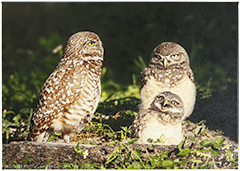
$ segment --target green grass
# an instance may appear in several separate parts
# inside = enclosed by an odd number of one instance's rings
[[[77,157],[87,158],[89,151],[79,148],[79,144],[85,144],[75,137],[70,140],[74,140],[79,143],[73,149],[75,153],[80,154],[76,156],[75,163],[56,163],[57,166],[60,166],[66,169],[188,169],[219,169],[216,162],[213,157],[220,155],[220,150],[225,139],[225,138],[214,135],[212,139],[205,137],[209,137],[207,131],[208,129],[205,125],[205,121],[194,124],[187,120],[184,125],[193,124],[195,128],[195,132],[193,136],[188,136],[173,150],[168,150],[160,153],[158,152],[154,143],[162,142],[161,137],[155,142],[151,139],[148,139],[149,145],[146,145],[145,150],[141,150],[131,145],[139,138],[130,138],[131,130],[130,126],[121,127],[121,130],[115,132],[109,125],[98,122],[90,122],[81,133],[76,133],[76,136],[81,134],[81,137],[85,135],[84,139],[89,140],[89,135],[95,139],[100,138],[101,143],[92,143],[89,141],[85,142],[88,144],[114,146],[115,150],[107,157],[107,161],[101,164],[97,163],[79,162]],[[231,152],[229,149],[223,154],[232,166],[226,168],[238,168],[238,157],[233,157]],[[28,168],[23,164],[28,161],[32,161],[34,159],[26,158],[20,164],[16,162],[15,163],[14,169],[21,169]],[[51,140],[54,141],[58,139],[60,135],[53,134]],[[48,162],[45,168],[46,170],[48,167]],[[5,168],[5,164],[3,162],[3,168]],[[48,160],[50,162],[51,155]]]

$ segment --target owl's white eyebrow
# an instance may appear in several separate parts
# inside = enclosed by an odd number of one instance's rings
[[[170,112],[175,112],[173,113],[178,112],[183,112],[178,109],[174,108],[170,110],[172,111]]]

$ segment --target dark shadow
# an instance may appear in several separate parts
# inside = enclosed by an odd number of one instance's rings
[[[220,91],[213,93],[211,97],[207,99],[200,99],[198,95],[193,114],[189,118],[191,121],[196,123],[202,120],[206,120],[206,126],[207,126],[212,130],[219,130],[225,133],[224,134],[224,135],[229,137],[233,140],[237,142],[238,142],[238,108],[237,85],[236,83],[234,84],[229,84],[227,89],[222,91]]]
[[[116,99],[101,103],[100,103],[98,108],[96,112],[95,113],[95,117],[99,113],[105,116],[103,117],[102,118],[100,114],[100,119],[93,119],[93,121],[101,120],[102,123],[107,124],[112,127],[114,131],[118,131],[121,130],[122,125],[123,126],[130,126],[132,123],[135,117],[136,116],[132,113],[137,112],[134,114],[137,114],[139,110],[138,107],[139,103],[140,105],[140,101],[138,98],[132,97],[126,97],[124,98]]]

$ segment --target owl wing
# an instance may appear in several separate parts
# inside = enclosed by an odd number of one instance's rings
[[[194,74],[190,67],[188,67],[187,72],[188,76],[193,83],[194,83]]]
[[[143,127],[144,128],[147,118],[148,113],[150,115],[152,111],[153,110],[147,109],[144,110],[137,115],[134,120],[131,127],[131,136],[134,137],[135,137],[139,136],[139,132],[142,131]]]
[[[59,64],[54,71],[49,77],[44,84],[42,88],[37,101],[36,108],[32,116],[32,120],[34,120],[34,126],[39,127],[42,125],[50,125],[52,120],[59,117],[60,111],[64,110],[64,107],[74,102],[75,98],[80,95],[83,88],[86,82],[86,76],[88,71],[79,66],[72,67],[68,67],[64,65]],[[33,127],[32,122],[30,127]]]
[[[150,67],[145,67],[140,74],[141,86],[141,90],[146,83],[148,78],[148,77],[151,73],[152,67],[148,66]]]

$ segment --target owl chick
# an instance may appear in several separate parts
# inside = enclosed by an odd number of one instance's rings
[[[52,132],[61,132],[65,142],[69,142],[70,136],[76,132],[82,130],[87,123],[91,120],[92,116],[96,109],[100,98],[101,90],[100,77],[101,79],[101,70],[103,59],[103,50],[102,43],[98,35],[92,32],[86,32],[78,32],[70,37],[64,50],[63,57],[53,72],[46,81],[43,86],[39,95],[35,110],[32,115],[30,126],[30,132],[28,136],[28,140],[40,142],[46,142]]]
[[[196,98],[196,88],[194,82],[194,75],[189,65],[190,64],[188,55],[184,48],[178,44],[171,42],[164,42],[156,47],[152,52],[151,61],[150,65],[148,67],[144,68],[142,72],[140,73],[141,77],[141,85],[140,98],[141,102],[140,106],[140,111],[149,108],[151,103],[154,99],[158,92],[169,91],[173,93],[178,95],[183,101],[184,105],[184,111],[183,120],[189,117],[193,111]]]
[[[148,144],[147,139],[150,138],[155,141],[160,138],[161,135],[164,134],[163,139],[163,145],[176,145],[180,143],[183,139],[182,124],[182,117],[184,113],[184,105],[182,100],[179,96],[168,91],[165,91],[158,94],[153,101],[148,109],[142,110],[136,117],[132,124],[132,137],[139,137],[136,143],[141,143]]]

